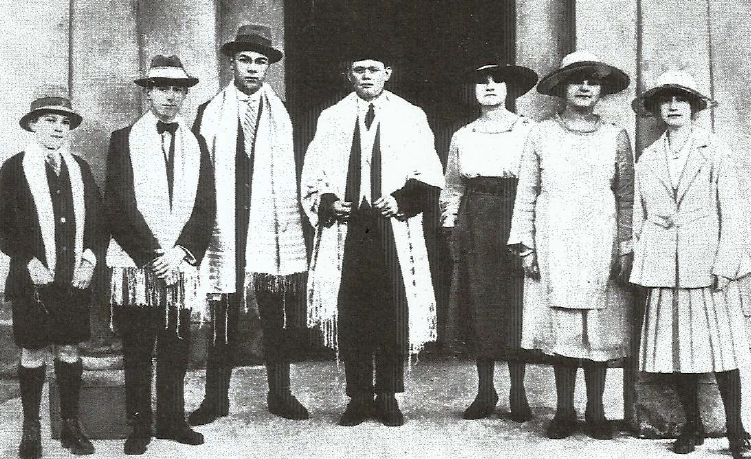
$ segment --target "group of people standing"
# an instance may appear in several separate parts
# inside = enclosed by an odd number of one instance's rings
[[[111,134],[103,200],[86,162],[69,151],[68,136],[82,121],[64,88],[42,87],[19,124],[36,139],[0,168],[0,249],[12,258],[5,296],[12,301],[14,337],[22,351],[19,372],[24,418],[19,457],[42,457],[39,414],[47,348],[53,346],[62,420],[61,444],[76,455],[95,452],[77,418],[82,369],[77,344],[89,338],[90,285],[96,265],[104,261],[109,269],[113,321],[123,340],[127,417],[132,430],[123,447],[126,454],[144,454],[153,436],[195,445],[205,441],[193,428],[229,414],[229,391],[241,309],[255,301],[261,319],[268,383],[268,411],[289,419],[308,419],[309,412],[290,392],[291,331],[305,325],[317,328],[344,363],[349,402],[338,424],[352,427],[372,418],[392,427],[406,422],[394,394],[404,391],[404,359],[436,338],[436,306],[421,216],[440,189],[441,216],[463,300],[452,317],[454,338],[468,342],[477,360],[478,394],[463,416],[472,420],[492,415],[498,400],[493,381],[495,360],[509,360],[511,419],[522,423],[532,418],[524,387],[525,361],[543,361],[554,365],[558,409],[546,432],[549,438],[566,438],[578,428],[573,398],[577,367],[583,366],[587,388],[586,433],[596,439],[613,438],[602,404],[608,360],[629,356],[633,313],[632,283],[647,289],[639,362],[642,371],[673,374],[687,421],[674,445],[675,453],[690,453],[704,438],[697,400],[697,373],[714,372],[725,405],[731,453],[738,458],[749,443],[740,418],[740,366],[749,356],[742,309],[751,259],[747,258],[744,210],[728,149],[717,137],[694,124],[695,114],[712,104],[686,72],[669,72],[633,103],[635,111],[659,118],[668,128],[635,165],[627,133],[593,113],[600,98],[629,86],[628,75],[582,50],[566,56],[559,68],[540,80],[531,68],[487,62],[468,73],[482,114],[453,135],[445,176],[424,111],[384,88],[391,75],[390,58],[380,48],[353,51],[347,76],[355,91],[320,114],[315,136],[307,149],[298,191],[291,122],[284,104],[265,81],[268,68],[283,57],[272,45],[268,26],[246,25],[220,51],[229,58],[234,81],[201,107],[192,127],[178,114],[190,88],[198,83],[175,56],[154,56],[147,75],[134,82],[144,88],[150,109],[132,125]],[[188,359],[191,311],[207,302],[211,315],[205,399],[185,420],[184,379]],[[536,87],[540,93],[563,99],[564,110],[538,124],[507,109],[508,101]],[[309,269],[300,206],[315,230]],[[156,343],[156,414],[151,405],[152,359]],[[294,298],[307,291],[307,324]]]

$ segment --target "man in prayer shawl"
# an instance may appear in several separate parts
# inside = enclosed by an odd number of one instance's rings
[[[444,184],[441,164],[435,150],[433,136],[424,111],[383,88],[392,71],[386,59],[376,51],[367,50],[354,56],[347,75],[355,91],[320,114],[314,139],[307,149],[302,175],[303,207],[316,231],[308,285],[308,325],[323,330],[325,344],[337,350],[345,365],[347,394],[351,399],[340,420],[339,425],[354,426],[373,416],[387,426],[400,426],[405,422],[394,394],[404,391],[403,364],[406,354],[417,354],[426,342],[436,340],[436,306],[423,232],[422,213],[430,204],[429,196]]]
[[[146,89],[149,110],[132,125],[112,133],[108,157],[105,200],[113,238],[107,256],[107,264],[112,270],[111,297],[114,322],[122,336],[126,393],[126,408],[131,432],[124,445],[125,454],[144,454],[152,436],[151,383],[152,356],[155,340],[157,363],[156,386],[156,437],[193,445],[203,444],[203,435],[192,430],[186,422],[184,412],[184,378],[189,356],[191,309],[205,306],[205,296],[199,288],[199,265],[208,245],[215,208],[213,173],[205,144],[179,115],[188,90],[199,81],[185,72],[178,57],[157,55],[152,60],[147,76],[134,82]]]
[[[278,416],[295,420],[308,419],[308,411],[290,392],[290,367],[294,330],[303,328],[303,314],[297,308],[296,293],[303,291],[307,264],[307,253],[302,228],[291,121],[283,102],[265,81],[270,65],[282,59],[282,52],[272,47],[270,27],[259,25],[242,25],[234,41],[223,44],[221,52],[229,57],[234,77],[232,82],[212,99],[200,107],[193,129],[206,139],[214,166],[216,189],[217,210],[211,242],[202,269],[202,279],[208,289],[212,331],[209,337],[206,376],[205,397],[200,407],[188,417],[191,425],[204,425],[230,413],[228,392],[238,337],[239,313],[255,299],[261,323],[269,392],[267,396],[268,411]]]

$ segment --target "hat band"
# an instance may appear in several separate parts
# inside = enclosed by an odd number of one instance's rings
[[[42,107],[49,107],[53,106],[62,107],[69,109],[71,109],[71,102],[67,98],[61,97],[45,97],[36,100],[31,103],[31,111],[37,110]]]
[[[241,44],[241,43],[248,44],[255,44],[270,47],[272,46],[271,40],[265,37],[255,34],[249,35],[238,35],[235,40],[236,43]]]
[[[156,79],[179,80],[183,80],[191,78],[182,67],[153,67],[149,69],[148,76],[149,79]]]

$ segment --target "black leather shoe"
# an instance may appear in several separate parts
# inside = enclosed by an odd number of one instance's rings
[[[345,410],[339,420],[338,424],[342,426],[355,426],[360,424],[373,416],[374,410],[373,395],[361,395],[352,397]]]
[[[553,439],[563,439],[568,437],[576,431],[576,425],[577,421],[575,415],[571,417],[560,417],[556,415],[548,426],[546,433],[548,438]]]
[[[680,433],[673,445],[673,451],[677,454],[687,454],[692,452],[695,450],[695,446],[703,444],[704,438],[703,431],[701,436],[697,436],[697,429],[693,422],[687,422],[682,428]]]
[[[309,411],[290,393],[280,395],[269,392],[267,396],[268,410],[271,413],[284,418],[294,420],[304,420],[309,419]]]
[[[520,397],[510,397],[511,419],[515,422],[519,423],[523,423],[528,421],[532,419],[532,414],[525,394]]]
[[[736,459],[740,459],[744,457],[743,453],[747,451],[751,448],[751,443],[746,436],[737,437],[729,438],[729,449],[733,458]]]
[[[42,450],[40,430],[40,424],[39,420],[24,420],[23,425],[23,429],[21,442],[19,446],[19,457],[22,459],[37,459],[42,457]]]
[[[191,429],[189,425],[183,420],[179,419],[167,425],[158,423],[156,429],[156,438],[163,439],[173,440],[179,443],[191,445],[200,445],[204,443],[204,437],[202,434]]]
[[[84,432],[77,418],[72,418],[68,419],[63,419],[60,437],[62,447],[67,448],[73,455],[89,455],[94,454],[95,450],[94,446]]]
[[[398,402],[393,394],[387,394],[385,395],[379,395],[376,397],[375,404],[376,417],[386,426],[396,427],[401,426],[405,423],[404,417],[398,405]]]
[[[223,410],[204,400],[200,406],[188,416],[188,423],[192,426],[196,426],[205,425],[211,423],[217,419],[228,415],[228,410]]]
[[[473,420],[485,418],[493,414],[496,405],[499,399],[498,394],[494,391],[490,394],[486,394],[478,393],[475,399],[463,413],[463,419],[469,420]]]
[[[585,433],[590,437],[594,439],[603,440],[611,440],[614,434],[611,422],[606,419],[603,419],[598,421],[586,421],[585,426]]]
[[[141,455],[145,453],[148,445],[151,441],[151,435],[150,428],[148,429],[143,426],[135,426],[131,431],[124,444],[124,454],[129,455]]]

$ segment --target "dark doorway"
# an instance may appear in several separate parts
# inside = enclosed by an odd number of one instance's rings
[[[317,119],[321,111],[339,100],[351,91],[345,76],[348,56],[352,50],[374,42],[388,50],[392,58],[393,75],[386,88],[424,109],[436,138],[436,148],[444,165],[451,136],[458,128],[474,119],[479,113],[474,104],[474,89],[467,81],[469,69],[491,62],[513,63],[515,58],[515,0],[285,0],[285,14],[287,103],[295,130],[295,144],[298,163],[301,167],[305,149],[313,137]],[[449,293],[451,266],[439,229],[438,196],[434,196],[434,204],[431,212],[425,215],[425,232],[438,303],[439,343],[442,339]]]

